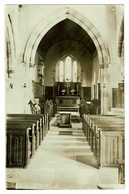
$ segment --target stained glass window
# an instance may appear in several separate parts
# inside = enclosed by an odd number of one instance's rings
[[[77,82],[77,62],[75,60],[73,63],[73,82]]]
[[[66,57],[65,62],[65,82],[71,82],[71,68],[72,62],[71,57],[67,56],[69,57]]]
[[[59,78],[60,82],[63,82],[63,61],[60,61],[60,74]]]
[[[64,57],[60,62],[59,60],[59,64],[58,66],[59,71],[60,72],[56,71],[58,73],[59,81],[60,82],[77,82],[77,71],[78,65],[77,61],[73,58],[69,56],[66,57]]]

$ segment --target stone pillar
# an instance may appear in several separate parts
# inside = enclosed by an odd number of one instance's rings
[[[100,68],[101,78],[101,114],[103,115],[107,114],[109,110],[108,103],[108,86],[107,78],[108,76],[107,77],[108,73],[107,69],[109,67],[106,65],[100,67],[101,69]]]
[[[104,81],[104,68],[101,67],[100,70],[100,79],[101,93],[101,115],[105,114],[104,113],[104,87],[103,89]]]
[[[110,69],[109,69],[111,64],[109,64],[107,71],[107,83],[108,97],[108,111],[111,112],[112,102],[112,85],[110,79]]]
[[[24,92],[25,90],[25,95],[24,102],[25,108],[24,112],[25,114],[30,113],[30,107],[28,103],[29,103],[30,99],[32,99],[34,94],[33,95],[32,88],[33,72],[34,70],[32,66],[31,68],[28,66],[26,66],[25,78],[23,86]]]

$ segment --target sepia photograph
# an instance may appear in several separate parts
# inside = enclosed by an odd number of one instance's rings
[[[5,159],[5,168],[6,190],[125,190],[125,96],[124,33],[124,4],[15,4],[6,4],[4,7],[5,21],[4,25],[5,37]]]

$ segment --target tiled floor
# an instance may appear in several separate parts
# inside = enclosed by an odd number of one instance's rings
[[[6,181],[11,182],[16,182],[16,189],[38,189],[53,190],[76,189],[97,189],[97,185],[101,183],[117,183],[118,178],[117,175],[118,175],[117,168],[108,168],[98,169],[97,163],[83,134],[82,129],[82,123],[76,122],[78,123],[72,122],[72,128],[59,128],[56,125],[57,121],[54,117],[51,123],[51,128],[42,144],[39,148],[27,169],[7,169],[6,174]],[[59,131],[72,131],[72,134],[68,135],[59,135]]]

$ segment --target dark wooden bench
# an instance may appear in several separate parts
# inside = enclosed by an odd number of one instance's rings
[[[7,127],[6,136],[6,144],[7,142],[6,151],[6,166],[9,167],[23,167],[23,168],[27,167],[30,161],[31,152],[31,148],[30,135],[31,128],[27,128],[23,126],[21,128],[17,128]]]
[[[46,113],[46,115],[38,114],[33,115],[31,114],[7,114],[6,124],[7,138],[7,158],[6,162],[8,167],[23,167],[23,168],[27,167],[27,166],[29,162],[28,161],[34,156],[35,152],[38,148],[42,141],[46,135],[47,132],[50,128],[49,121],[49,117]],[[29,130],[28,136],[27,138],[24,135],[24,142],[23,139],[23,135],[22,136],[19,134],[23,134],[24,134],[26,130]],[[28,138],[28,147],[24,145],[26,144],[27,139]],[[27,154],[28,152],[28,157],[26,156]]]
[[[23,123],[21,124],[20,122],[16,124],[12,123],[7,124],[6,129],[7,127],[7,131],[16,130],[23,130],[27,128],[31,129],[29,131],[29,138],[31,145],[30,149],[31,153],[31,157],[33,157],[35,153],[35,151],[37,148],[37,138],[36,129],[37,131],[36,126],[36,124],[27,123]]]
[[[42,141],[46,135],[48,131],[49,129],[50,131],[50,118],[48,114],[7,114],[7,118],[9,119],[13,119],[14,118],[20,120],[39,120],[40,122],[41,127],[42,125],[42,130],[44,130],[40,133],[42,133]]]
[[[33,124],[35,124],[34,127],[35,125],[34,129],[35,139],[35,149],[39,149],[38,148],[40,144],[39,141],[40,143],[40,135],[39,131],[40,131],[39,121],[35,120],[37,121],[33,120],[21,120],[14,119],[10,120],[7,120],[7,128],[12,126],[12,128],[15,128],[15,126],[20,127],[22,127],[22,125],[28,127],[32,128]]]
[[[31,118],[29,119],[30,118],[27,119],[23,117],[19,117],[15,118],[16,117],[11,117],[7,119],[7,123],[10,124],[8,123],[12,124],[15,123],[13,124],[17,123],[16,124],[24,123],[28,124],[27,123],[30,125],[34,124],[32,123],[36,124],[36,128],[35,131],[36,129],[35,133],[37,134],[36,138],[37,137],[38,144],[37,142],[38,146],[37,144],[38,147],[41,143],[43,138],[42,135],[43,137],[42,133],[43,135],[43,129],[42,120],[41,119],[39,120]]]

